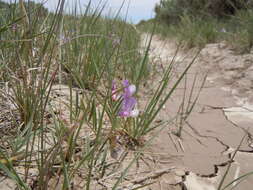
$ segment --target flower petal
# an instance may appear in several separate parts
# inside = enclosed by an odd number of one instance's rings
[[[134,85],[130,85],[128,80],[125,80],[122,82],[124,87],[124,92],[121,97],[123,99],[122,102],[121,107],[119,112],[119,116],[124,117],[134,117],[138,116],[139,112],[136,108],[134,111],[135,106],[137,102],[133,95],[136,91],[136,86]]]
[[[119,113],[120,116],[125,117],[129,117],[131,115],[131,111],[133,110],[135,105],[136,105],[137,102],[134,97],[122,97],[124,98],[122,104],[121,109]]]
[[[129,81],[128,80],[124,80],[123,83],[123,85],[125,88],[129,86]]]
[[[132,96],[136,91],[136,86],[134,85],[130,85],[127,89],[130,96]]]
[[[135,109],[131,111],[130,116],[133,117],[137,117],[139,114],[139,110],[137,109]]]

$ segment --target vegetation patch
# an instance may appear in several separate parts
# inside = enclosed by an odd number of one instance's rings
[[[223,41],[225,41],[233,47],[238,53],[249,53],[252,47],[252,39],[250,34],[252,30],[252,12],[253,6],[251,1],[245,1],[229,0],[223,1],[219,0],[211,1],[196,1],[174,0],[165,0],[158,4],[155,9],[156,15],[155,19],[148,21],[141,21],[138,26],[143,30],[152,30],[152,25],[156,24],[156,32],[160,34],[164,37],[172,37],[184,42],[186,47],[190,48],[195,46],[202,47],[208,43],[213,43]]]
[[[151,78],[153,64],[149,61],[149,52],[152,36],[148,38],[147,47],[141,47],[140,35],[134,26],[117,17],[107,18],[101,16],[104,7],[92,8],[89,2],[85,11],[77,14],[75,8],[71,14],[64,14],[64,1],[60,0],[55,13],[51,13],[40,4],[21,1],[9,4],[1,2],[0,17],[0,121],[0,171],[4,179],[1,185],[10,184],[10,189],[95,189],[99,186],[114,190],[120,186],[129,169],[141,155],[140,150],[147,146],[154,137],[148,139],[148,134],[155,129],[169,123],[171,121],[155,122],[156,117],[166,102],[171,96],[195,60],[189,63],[176,80],[171,81],[173,74],[172,70],[174,62],[167,66],[162,73],[159,84],[148,97],[144,92]],[[109,178],[110,186],[104,184]],[[168,84],[172,87],[166,91]],[[145,103],[139,104],[145,98]]]

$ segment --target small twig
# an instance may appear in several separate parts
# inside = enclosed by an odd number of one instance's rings
[[[185,150],[180,138],[178,138],[178,142],[180,146],[180,147],[184,153],[185,151]]]
[[[158,170],[146,176],[135,179],[130,182],[134,184],[142,183],[147,180],[150,179],[154,179],[166,173],[168,173],[177,168],[175,167],[169,167],[171,168],[167,168],[159,170]]]
[[[154,183],[156,182],[150,182],[152,181],[145,182],[148,180],[155,179],[159,177],[164,174],[168,173],[177,168],[175,167],[171,167],[169,168],[161,169],[149,174],[149,175],[132,180],[128,183],[124,185],[121,186],[121,188],[126,189],[136,189],[153,184]],[[147,182],[144,184],[142,183]]]
[[[175,141],[173,137],[170,132],[168,133],[170,138],[173,143],[176,150],[178,153],[178,149]]]

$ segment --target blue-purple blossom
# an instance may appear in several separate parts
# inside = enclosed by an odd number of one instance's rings
[[[123,83],[124,88],[124,92],[123,96],[127,97],[131,97],[135,92],[136,90],[136,86],[134,85],[130,85],[128,80],[124,80]]]
[[[139,112],[139,110],[135,109],[135,107],[137,103],[136,99],[133,96],[136,90],[136,86],[134,85],[130,85],[128,80],[124,80],[123,83],[124,88],[124,92],[122,96],[122,103],[121,108],[119,112],[119,116],[124,117],[134,117],[138,116]]]

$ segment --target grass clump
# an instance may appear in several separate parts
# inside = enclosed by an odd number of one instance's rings
[[[213,0],[215,1],[202,0],[198,1],[198,0],[189,1],[185,0],[163,0],[155,7],[156,17],[160,20],[162,20],[168,23],[175,23],[181,20],[181,17],[185,15],[193,16],[201,18],[211,17],[219,19],[224,18],[225,18],[230,15],[234,15],[238,10],[247,10],[248,8],[252,8],[252,4],[248,2],[244,1],[236,0]]]
[[[153,25],[150,23],[155,23],[156,21],[156,33],[160,35],[164,38],[168,38],[175,39],[178,41],[183,43],[186,48],[198,47],[202,47],[206,45],[204,44],[210,43],[214,43],[220,40],[221,36],[223,35],[221,31],[222,31],[222,25],[218,23],[219,22],[215,19],[209,18],[204,20],[200,18],[196,18],[188,15],[183,15],[185,16],[180,17],[180,21],[176,24],[172,24],[168,25],[159,21],[155,19],[151,21],[147,22],[143,22],[139,24],[140,30],[146,31],[150,31],[151,30],[149,26],[147,25]]]
[[[99,180],[111,175],[119,169],[129,150],[134,150],[138,152],[140,146],[146,145],[141,139],[148,133],[161,125],[153,122],[165,103],[171,96],[193,63],[193,60],[173,84],[169,83],[173,74],[173,60],[166,71],[153,96],[151,96],[143,110],[139,113],[137,105],[138,101],[137,97],[142,97],[141,92],[145,80],[148,80],[151,67],[148,62],[149,48],[152,36],[144,52],[140,50],[140,35],[132,25],[117,17],[105,18],[101,16],[104,7],[91,8],[91,1],[89,2],[85,11],[77,14],[76,9],[70,14],[64,14],[64,0],[59,0],[55,13],[48,12],[41,4],[27,3],[22,1],[10,4],[5,3],[1,11],[0,42],[0,106],[4,113],[0,115],[1,119],[0,128],[1,132],[0,139],[0,169],[4,176],[14,182],[13,188],[26,189],[70,189],[74,187],[90,189],[99,184]],[[119,186],[122,178],[138,155],[132,161],[124,170],[120,170],[121,175],[114,180],[111,188],[114,189]],[[167,84],[173,85],[171,89],[166,93]],[[109,163],[113,157],[117,162]],[[124,154],[119,154],[124,146]],[[78,181],[79,186],[74,182]]]
[[[217,21],[213,19],[206,20],[195,18],[186,15],[182,17],[181,16],[181,21],[179,25],[174,27],[172,25],[171,30],[172,35],[177,37],[179,41],[183,41],[188,48],[196,47],[202,47],[207,43],[212,43],[216,42],[219,35],[219,29],[217,26]]]
[[[252,25],[253,17],[253,10],[249,10],[245,11],[240,11],[233,17],[231,19],[227,25],[228,31],[227,39],[228,43],[230,42],[237,52],[242,53],[248,53],[251,51],[253,44],[253,39],[251,33],[252,35],[253,29],[253,23]]]

